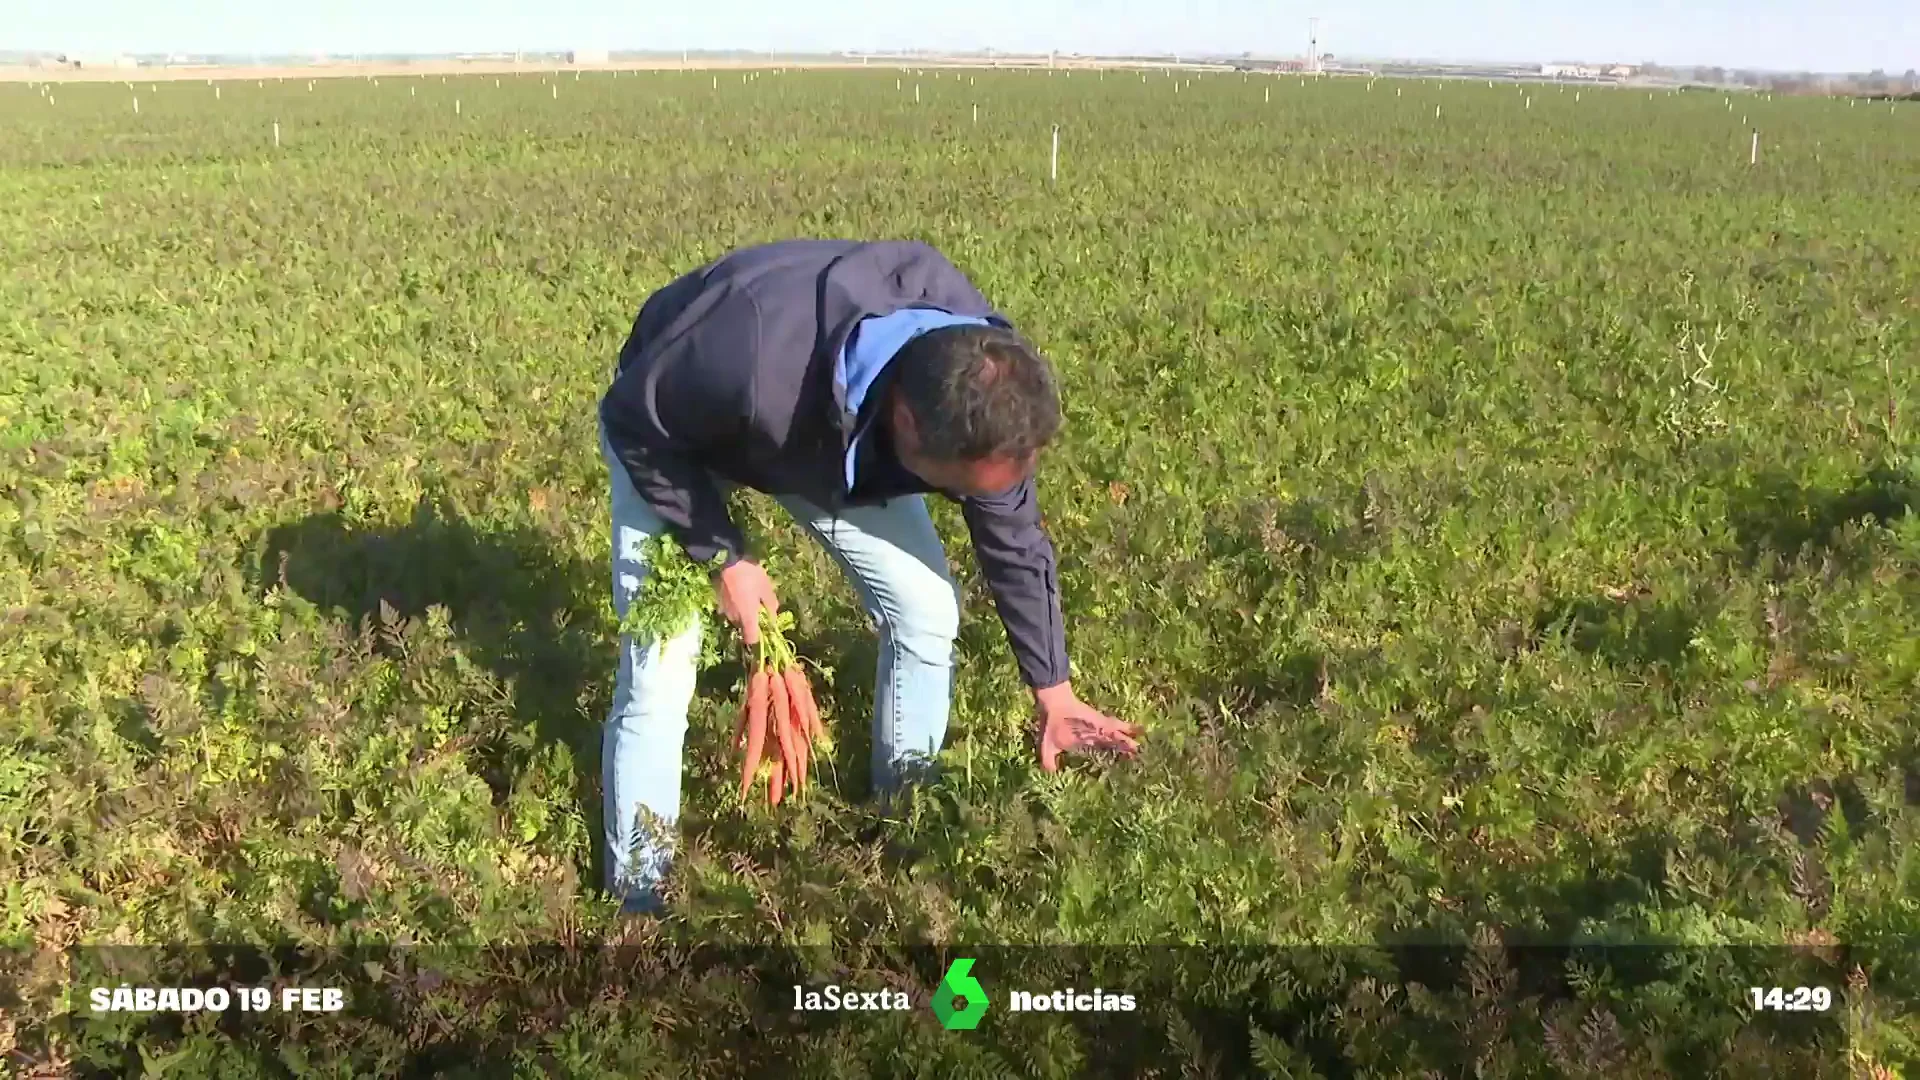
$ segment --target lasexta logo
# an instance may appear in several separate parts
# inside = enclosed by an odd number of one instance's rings
[[[970,974],[975,959],[956,959],[947,970],[932,997],[932,1007],[944,1027],[949,1030],[971,1030],[976,1027],[988,1009],[987,993]]]

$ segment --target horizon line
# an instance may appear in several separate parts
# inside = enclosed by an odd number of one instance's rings
[[[1088,52],[1065,50],[1008,50],[990,46],[967,49],[904,48],[884,49],[811,49],[771,50],[741,47],[667,48],[574,47],[570,48],[506,48],[433,51],[376,49],[345,51],[311,50],[111,50],[78,52],[34,47],[0,47],[0,55],[154,58],[186,57],[211,60],[298,60],[318,67],[317,61],[361,58],[450,60],[468,57],[555,57],[577,52],[603,53],[607,56],[657,56],[740,55],[779,58],[831,57],[891,59],[993,56],[1008,59],[1046,59],[1050,56],[1089,60],[1247,61],[1269,62],[1306,60],[1307,52],[1277,53],[1201,50],[1190,51]],[[1702,63],[1579,59],[1524,60],[1484,58],[1389,56],[1325,52],[1319,58],[1339,62],[1413,65],[1519,67],[1554,65],[1737,71],[1784,75],[1866,75],[1871,71],[1774,68]]]

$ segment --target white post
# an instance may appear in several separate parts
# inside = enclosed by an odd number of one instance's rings
[[[976,125],[978,121],[978,107],[976,102],[972,107],[972,120]]]
[[[461,109],[460,100],[456,98],[455,105],[455,111],[457,116],[460,115]]]
[[[417,96],[417,88],[410,86],[409,89],[411,98]]]
[[[216,100],[219,100],[221,95],[221,88],[217,86],[213,88],[215,88],[216,94]]]
[[[1050,182],[1057,182],[1057,172],[1059,148],[1059,124],[1054,124],[1052,135],[1052,146],[1050,162]]]
[[[1756,128],[1752,134],[1752,139],[1750,153],[1750,166],[1757,164],[1758,138],[1758,133]]]
[[[1270,103],[1271,97],[1271,88],[1269,87],[1265,89],[1264,100],[1265,103]]]
[[[1525,108],[1530,110],[1530,106],[1531,100],[1530,96],[1525,97]]]
[[[132,99],[133,111],[136,115],[139,113],[139,104],[137,96]]]
[[[920,89],[920,85],[916,83],[914,94],[916,95],[914,99],[916,104],[920,103],[921,99]]]
[[[552,99],[557,100],[557,84],[551,87],[552,95],[551,93]]]
[[[1435,118],[1438,119],[1441,114],[1441,106],[1436,105],[1435,114]]]
[[[274,145],[277,149],[281,145],[280,130],[280,126],[276,119],[273,123],[272,128]]]

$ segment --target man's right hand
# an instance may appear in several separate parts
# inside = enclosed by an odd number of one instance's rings
[[[745,645],[754,646],[760,642],[759,613],[762,608],[775,615],[780,611],[772,580],[758,563],[742,559],[722,569],[715,578],[715,590],[721,615],[740,630]]]

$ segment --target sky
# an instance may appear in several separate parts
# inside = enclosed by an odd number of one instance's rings
[[[255,53],[456,52],[571,49],[754,49],[798,51],[995,48],[1010,51],[1302,54],[1306,47],[1309,17],[1318,17],[1322,52],[1373,58],[1687,64],[1783,70],[1903,72],[1920,66],[1920,0],[1525,0],[1349,0],[1341,5],[1317,0],[980,0],[941,4],[877,0],[706,0],[669,4],[607,0],[326,0],[296,6],[275,0],[0,0],[0,48],[77,53],[128,52]]]

